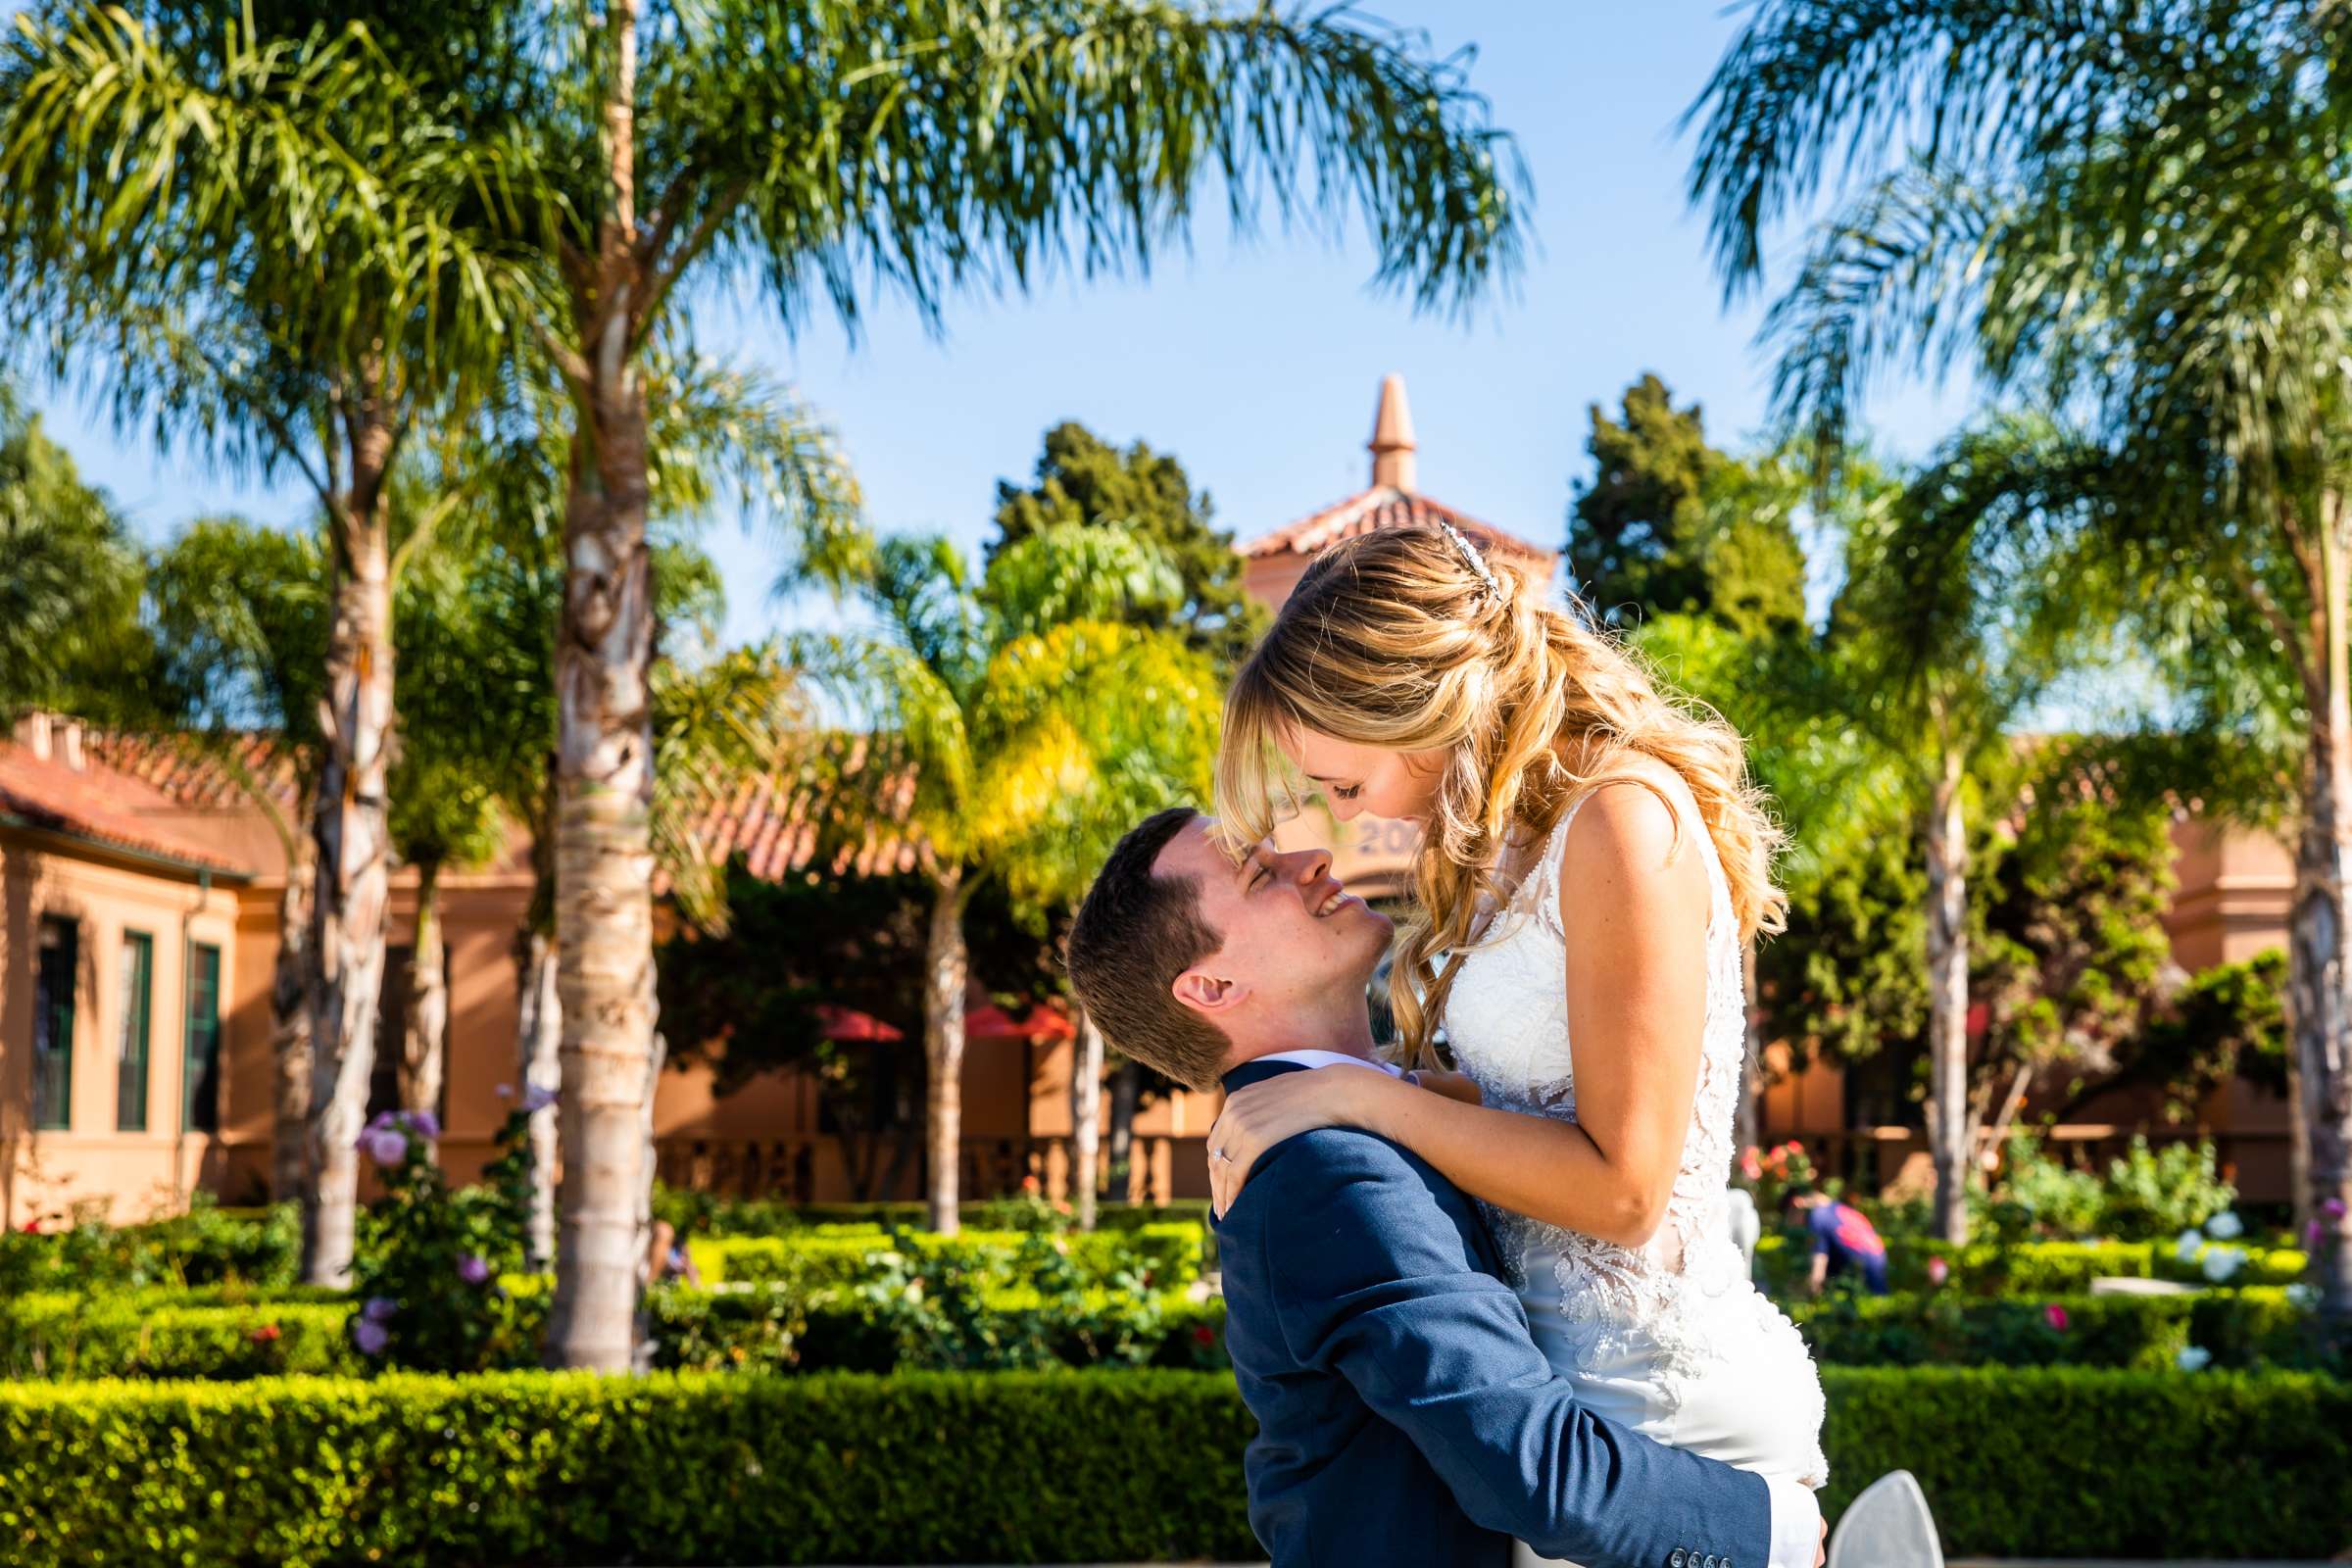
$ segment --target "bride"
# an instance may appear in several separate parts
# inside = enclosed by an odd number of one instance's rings
[[[1384,530],[1343,543],[1312,564],[1229,695],[1216,784],[1218,817],[1233,845],[1254,845],[1271,829],[1286,770],[1309,779],[1343,822],[1360,813],[1418,821],[1424,834],[1411,868],[1416,906],[1398,941],[1391,998],[1409,1079],[1369,1072],[1292,1073],[1235,1093],[1210,1135],[1212,1188],[1221,1214],[1264,1149],[1315,1126],[1351,1125],[1407,1147],[1487,1206],[1538,1343],[1594,1411],[1670,1445],[1817,1488],[1826,1480],[1821,1382],[1796,1329],[1751,1284],[1725,1212],[1745,1039],[1741,953],[1760,931],[1777,929],[1785,902],[1769,876],[1780,836],[1746,779],[1741,742],[1726,724],[1661,696],[1630,652],[1449,527]],[[1439,1033],[1460,1072],[1440,1070]]]

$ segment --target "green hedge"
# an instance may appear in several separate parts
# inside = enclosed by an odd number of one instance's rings
[[[925,1232],[899,1232],[896,1242],[888,1232],[853,1227],[766,1237],[696,1238],[687,1245],[706,1285],[726,1282],[783,1283],[805,1292],[856,1285],[873,1273],[867,1259],[911,1245],[927,1259],[948,1259],[1007,1285],[1020,1283],[1024,1250],[1051,1247],[1064,1252],[1090,1282],[1104,1283],[1129,1270],[1147,1275],[1151,1290],[1177,1290],[1199,1278],[1203,1262],[1203,1232],[1191,1222],[1157,1222],[1127,1233],[1102,1232],[1050,1237],[1040,1233],[967,1232],[952,1239]]]
[[[2317,1335],[2315,1316],[2273,1288],[2167,1297],[2069,1296],[2038,1301],[1974,1298],[1941,1292],[1878,1298],[1842,1296],[1789,1309],[1821,1363],[1833,1365],[2089,1366],[2170,1370],[2189,1347],[2210,1352],[2213,1368],[2281,1367],[2328,1368],[2332,1365]]]
[[[293,1378],[240,1386],[106,1384],[0,1390],[0,1558],[31,1568],[69,1564],[222,1564],[1047,1562],[1251,1558],[1240,1459],[1251,1424],[1226,1375],[1125,1370],[1113,1373],[609,1379],[539,1373],[354,1382]],[[2352,1385],[2298,1374],[2180,1376],[2068,1370],[1829,1369],[1832,1516],[1871,1478],[1899,1465],[1919,1475],[1954,1555],[2325,1558],[2352,1544]]]
[[[717,1292],[666,1289],[648,1294],[647,1316],[658,1368],[701,1371],[886,1372],[906,1367],[1154,1366],[1200,1369],[1224,1367],[1224,1302],[1172,1294],[1144,1298],[1095,1289],[1069,1299],[1021,1289],[991,1292],[976,1322],[944,1324],[881,1313],[855,1293],[832,1292],[810,1300],[783,1287]],[[145,1297],[91,1299],[45,1294],[0,1301],[0,1378],[16,1381],[159,1380],[234,1381],[283,1373],[368,1377],[384,1370],[351,1342],[349,1297],[185,1306]]]
[[[236,1380],[282,1374],[361,1375],[369,1364],[352,1346],[347,1326],[352,1307],[347,1299],[330,1302],[273,1301],[240,1305],[161,1303],[140,1298],[89,1298],[42,1293],[0,1301],[0,1379],[58,1381],[106,1378]]]
[[[123,1226],[90,1222],[43,1233],[0,1231],[0,1295],[58,1289],[89,1290],[101,1287],[127,1289],[175,1284],[197,1286],[238,1282],[261,1287],[290,1285],[296,1277],[300,1247],[299,1215],[292,1204],[261,1209],[226,1209],[201,1201],[184,1214]]]
[[[918,1229],[929,1226],[929,1205],[920,1201],[881,1201],[795,1204],[772,1200],[725,1198],[712,1194],[657,1186],[654,1202],[656,1216],[668,1220],[682,1231],[722,1236],[768,1236],[822,1225]],[[1030,1195],[963,1202],[957,1207],[961,1224],[968,1229],[991,1231],[1067,1230],[1071,1222],[1067,1213]],[[1168,1221],[1189,1221],[1205,1227],[1210,1217],[1207,1200],[1184,1200],[1162,1204],[1099,1203],[1096,1229],[1103,1231],[1129,1231]]]
[[[2092,1281],[2102,1277],[2156,1278],[2202,1286],[2209,1283],[2198,1263],[2180,1261],[2172,1243],[1981,1243],[1959,1248],[1923,1239],[1897,1237],[1887,1242],[1889,1283],[1898,1293],[1931,1289],[1930,1262],[1942,1257],[1949,1271],[1943,1288],[1978,1297],[2043,1297],[2088,1293]],[[2301,1281],[2308,1268],[2308,1255],[2299,1250],[2243,1248],[2245,1262],[2229,1283],[2238,1287],[2280,1287]],[[1809,1252],[1784,1236],[1770,1235],[1759,1240],[1756,1270],[1767,1289],[1784,1298],[1793,1294],[1809,1265]]]

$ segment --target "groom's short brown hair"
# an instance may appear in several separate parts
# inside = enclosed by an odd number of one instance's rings
[[[1180,974],[1222,947],[1222,937],[1200,917],[1197,879],[1154,875],[1154,862],[1170,841],[1201,814],[1191,807],[1161,810],[1128,832],[1110,854],[1075,915],[1067,945],[1067,965],[1075,992],[1108,1041],[1124,1054],[1192,1088],[1204,1091],[1215,1085],[1232,1045],[1223,1032],[1176,1000],[1171,987]]]

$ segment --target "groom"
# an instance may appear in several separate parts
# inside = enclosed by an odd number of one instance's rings
[[[1279,1145],[1263,1156],[1218,1228],[1228,1308],[1227,1341],[1242,1395],[1260,1425],[1245,1458],[1252,1526],[1279,1568],[1317,1563],[1506,1564],[1514,1536],[1541,1552],[1599,1568],[1816,1568],[1822,1528],[1811,1493],[1659,1445],[1585,1410],[1532,1343],[1519,1299],[1499,1278],[1495,1250],[1471,1201],[1413,1154],[1369,1134],[1323,1128]],[[1152,816],[1119,842],[1077,914],[1067,949],[1073,986],[1108,1039],[1129,1054],[1197,1089],[1239,1088],[1284,1072],[1390,1070],[1373,1061],[1365,987],[1390,939],[1389,919],[1341,890],[1323,851],[1280,853],[1261,845],[1237,865],[1211,841],[1209,819],[1184,807]]]

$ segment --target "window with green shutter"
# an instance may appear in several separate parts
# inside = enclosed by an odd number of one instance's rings
[[[189,1131],[216,1132],[220,1123],[220,953],[217,947],[196,944],[190,948],[183,1075],[183,1129]]]
[[[147,1129],[151,1014],[153,940],[147,933],[124,931],[121,958],[120,985],[121,1034],[118,1064],[118,1131],[143,1132]]]
[[[32,1043],[32,1094],[34,1126],[42,1130],[68,1130],[71,1125],[75,981],[78,967],[78,931],[74,920],[45,915],[39,922]]]

